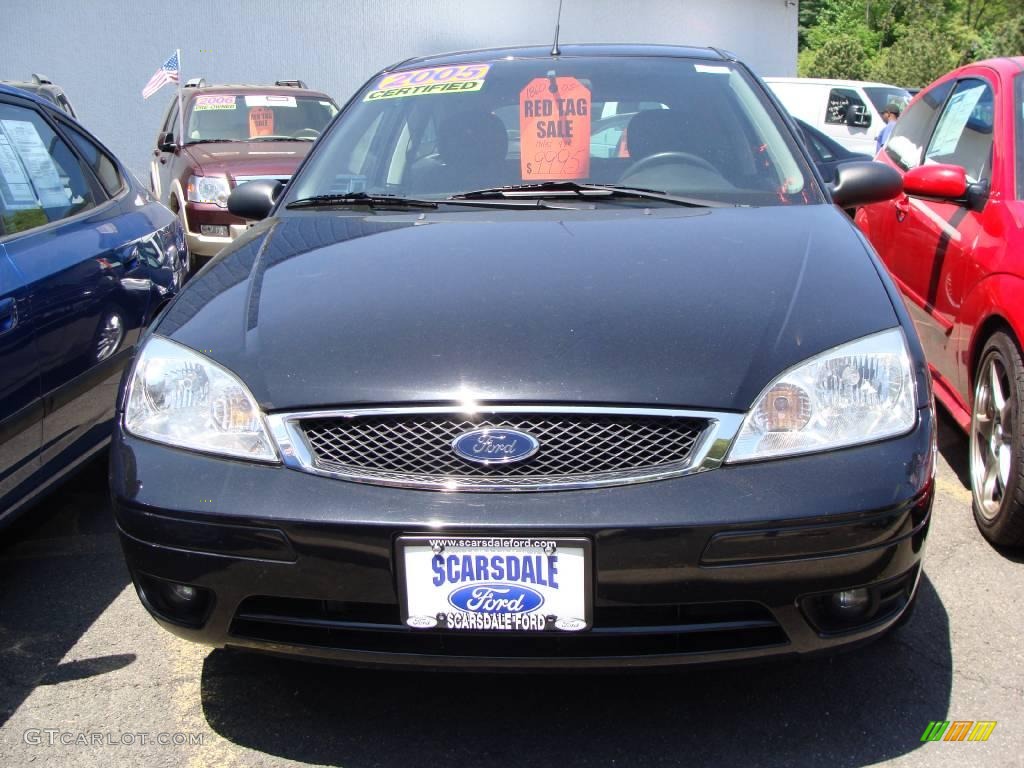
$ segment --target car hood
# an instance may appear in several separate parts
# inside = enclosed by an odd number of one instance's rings
[[[679,209],[515,212],[479,210],[457,213],[395,216],[321,212],[271,219],[247,233],[192,280],[155,330],[201,352],[238,374],[266,410],[348,405],[475,400],[625,404],[744,410],[779,372],[830,347],[899,324],[889,296],[863,240],[838,210],[826,205],[754,209]]]
[[[257,142],[240,141],[189,145],[187,149],[200,175],[257,176],[290,177],[311,148],[313,142],[281,142],[277,141]]]

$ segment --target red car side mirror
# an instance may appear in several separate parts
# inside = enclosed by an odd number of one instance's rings
[[[912,169],[905,174],[903,181],[904,190],[906,194],[940,199],[961,200],[965,198],[969,184],[963,167],[944,164],[922,166]]]

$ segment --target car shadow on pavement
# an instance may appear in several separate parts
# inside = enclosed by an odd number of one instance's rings
[[[946,409],[940,405],[937,409],[937,441],[939,451],[966,490],[970,491],[971,485],[969,470],[969,442],[966,435]]]
[[[732,764],[745,766],[793,764],[865,766],[923,747],[920,738],[930,720],[945,720],[953,678],[948,617],[939,595],[925,575],[914,617],[901,631],[849,653],[800,661],[651,673],[508,675],[354,670],[233,651],[215,650],[206,657],[202,675],[202,701],[206,720],[215,731],[236,744],[292,760],[350,768],[449,764],[452,758],[468,758],[482,765],[585,764],[632,766]]]
[[[77,476],[23,514],[15,524],[0,532],[0,657],[0,726],[5,723],[37,686],[90,677],[122,668],[135,661],[135,654],[119,654],[61,664],[62,659],[129,582],[110,507],[105,452],[82,469]]]

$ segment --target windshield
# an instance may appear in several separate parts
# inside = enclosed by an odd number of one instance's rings
[[[320,196],[360,193],[440,200],[474,190],[558,182],[618,185],[731,204],[752,205],[796,204],[821,201],[804,161],[776,113],[743,69],[729,63],[673,58],[564,58],[550,59],[512,59],[393,72],[370,81],[320,144],[287,192],[286,202]]]
[[[317,138],[337,112],[335,105],[322,97],[312,97],[297,95],[247,93],[198,94],[191,102],[187,121],[186,142],[195,142],[223,140],[237,141],[282,139],[313,140]]]
[[[891,103],[895,103],[899,105],[902,110],[906,108],[911,99],[911,94],[906,89],[895,87],[867,86],[864,89],[876,110],[880,114],[884,111],[886,106]]]

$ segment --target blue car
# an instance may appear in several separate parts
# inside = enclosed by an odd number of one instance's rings
[[[0,85],[0,525],[13,519],[16,512],[106,444],[110,436],[118,382],[143,328],[177,292],[184,279],[187,260],[183,233],[176,217],[152,198],[139,182],[87,131],[48,102],[11,87]]]

